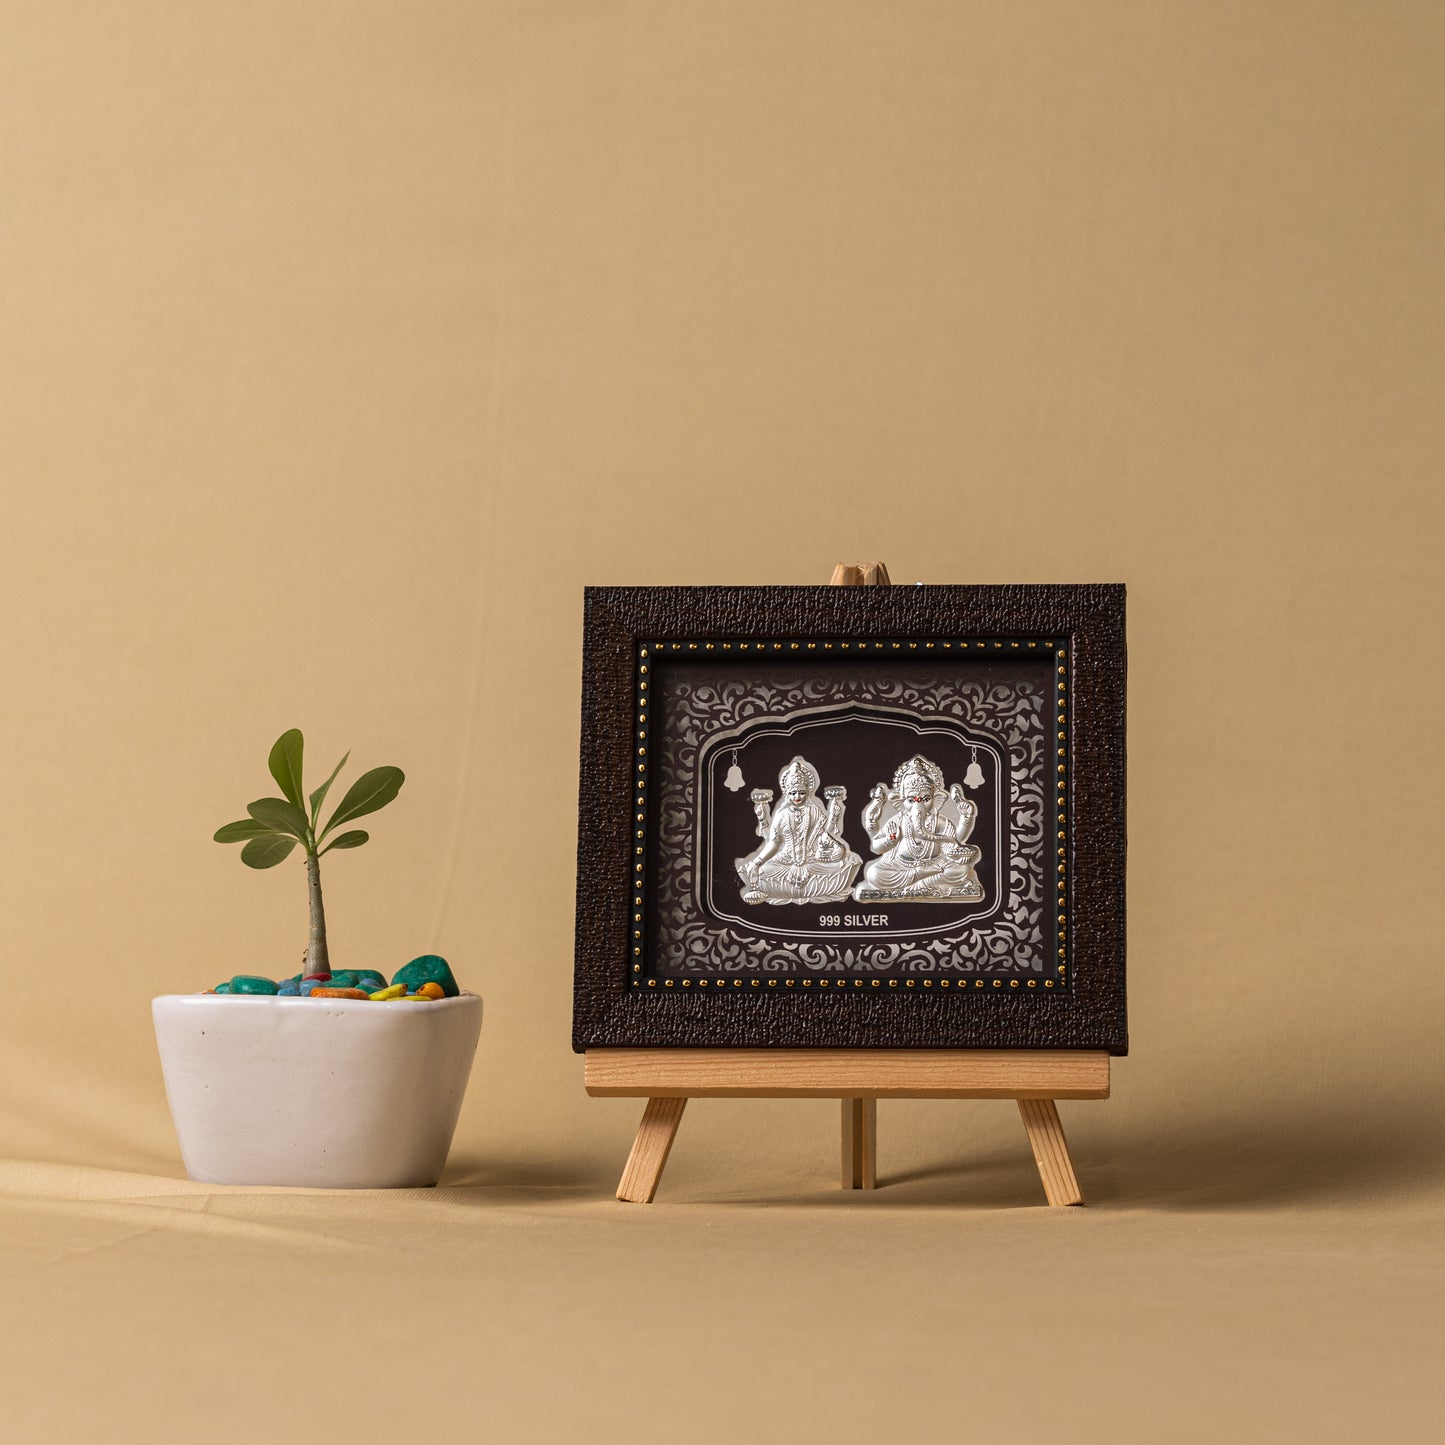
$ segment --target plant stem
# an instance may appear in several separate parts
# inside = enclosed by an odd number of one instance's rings
[[[315,853],[308,853],[307,859],[310,911],[310,927],[306,961],[307,973],[329,972],[330,968],[323,900],[319,869],[319,856]]]

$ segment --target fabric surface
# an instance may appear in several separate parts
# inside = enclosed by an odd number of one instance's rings
[[[1437,1441],[1442,1408],[1441,678],[1445,10],[1427,3],[894,0],[261,0],[0,2],[0,603],[5,617],[0,1042],[0,1436],[10,1445],[102,1440],[897,1441]],[[569,1041],[582,586],[586,584],[825,582],[836,562],[878,558],[898,582],[1121,581],[1129,585],[1130,1048],[1109,1101],[1061,1105],[1088,1207],[1049,1211],[1011,1103],[884,1102],[877,1193],[838,1190],[838,1108],[831,1101],[693,1103],[654,1206],[612,1200],[640,1104],[586,1099]],[[389,1194],[207,1188],[184,1180],[150,1031],[149,999],[246,973],[291,974],[306,942],[305,874],[295,862],[253,874],[210,835],[272,789],[265,751],[287,727],[306,731],[308,779],[395,763],[408,780],[364,847],[323,862],[334,961],[386,968],[438,951],[488,1008],[472,1084],[442,1188]]]
[[[7,1439],[278,1439],[495,1438],[512,1440],[953,1439],[996,1441],[1433,1440],[1439,1427],[1441,1262],[1437,1138],[1314,1125],[1268,1109],[1225,1125],[1151,1113],[1123,1068],[1116,1100],[1061,1106],[1089,1206],[1047,1210],[1012,1103],[882,1103],[879,1190],[867,1195],[837,1189],[836,1103],[693,1101],[655,1205],[626,1207],[611,1198],[637,1108],[599,1100],[591,1149],[459,1151],[439,1190],[348,1193],[210,1188],[176,1179],[161,1159],[146,1173],[12,1162],[2,1169]],[[483,1117],[523,1101],[488,1097]]]

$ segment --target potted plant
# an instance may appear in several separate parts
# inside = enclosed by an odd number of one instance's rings
[[[291,728],[272,747],[268,766],[283,796],[262,798],[248,805],[248,817],[217,830],[215,841],[242,844],[241,862],[254,869],[274,868],[301,848],[307,876],[310,929],[301,972],[279,980],[262,973],[241,973],[203,993],[153,999],[153,1016],[168,1097],[187,1173],[194,1179],[219,1183],[365,1188],[422,1186],[437,1183],[450,1146],[481,1027],[482,999],[460,990],[445,960],[431,953],[413,959],[390,978],[376,968],[331,968],[319,863],[330,851],[356,849],[370,840],[367,831],[338,829],[391,803],[405,780],[400,768],[382,767],[366,772],[352,784],[324,826],[321,811],[349,753],[309,797],[303,786],[304,736]]]

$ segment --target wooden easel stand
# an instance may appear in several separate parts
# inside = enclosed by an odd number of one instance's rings
[[[652,1202],[689,1097],[839,1097],[842,1101],[842,1188],[871,1189],[876,1183],[876,1100],[880,1098],[1016,1099],[1050,1206],[1083,1203],[1054,1101],[1060,1098],[1104,1099],[1110,1092],[1110,1058],[1105,1052],[948,1050],[593,1049],[585,1055],[585,1086],[593,1097],[645,1097],[648,1102],[616,1196],[624,1202]]]
[[[593,1097],[644,1097],[648,1101],[616,1194],[619,1201],[652,1203],[689,1097],[837,1097],[841,1099],[841,1182],[844,1189],[871,1189],[876,1186],[877,1098],[1009,1098],[1016,1099],[1050,1207],[1081,1204],[1083,1200],[1055,1104],[1057,1098],[1104,1099],[1110,1091],[1110,1058],[1106,1052],[949,1050],[772,1049],[610,1049],[589,1049],[585,1056],[585,1087]],[[884,563],[837,563],[832,585],[890,585]]]

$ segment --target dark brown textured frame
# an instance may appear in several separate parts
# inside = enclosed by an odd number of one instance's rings
[[[595,588],[586,591],[573,1048],[632,1046],[737,1047],[1087,1048],[1123,1054],[1127,1047],[1125,980],[1125,671],[1124,588],[1120,585],[1018,585],[1014,586]],[[913,987],[872,991],[745,990],[722,1003],[697,990],[631,988],[631,795],[638,646],[647,638],[766,639],[800,635],[844,639],[1057,636],[1068,640],[1069,968],[1067,986],[1050,992]]]

